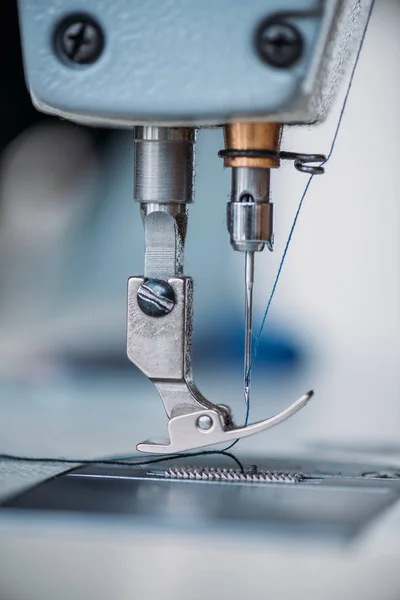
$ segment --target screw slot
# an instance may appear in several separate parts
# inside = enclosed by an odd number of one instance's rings
[[[158,279],[146,279],[139,288],[137,294],[137,301],[142,312],[149,316],[158,318],[168,315],[173,309],[175,305],[175,294],[173,288],[168,282]]]
[[[54,45],[55,51],[60,60],[66,64],[83,65],[83,66],[92,64],[97,61],[104,49],[104,34],[102,29],[98,23],[90,16],[81,14],[74,14],[68,16],[61,21],[56,28],[54,36]]]
[[[268,18],[259,25],[255,34],[255,48],[260,58],[269,65],[282,69],[288,69],[298,62],[303,53],[304,45],[303,37],[298,28],[281,18]]]

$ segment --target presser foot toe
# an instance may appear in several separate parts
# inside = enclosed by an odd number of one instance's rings
[[[195,450],[207,446],[231,442],[258,433],[274,426],[289,418],[304,407],[313,395],[313,390],[302,396],[283,411],[265,420],[250,424],[243,427],[236,427],[232,424],[224,423],[222,416],[217,410],[201,410],[171,418],[168,423],[169,444],[162,444],[147,442],[140,443],[137,447],[137,451],[153,454],[173,454]]]

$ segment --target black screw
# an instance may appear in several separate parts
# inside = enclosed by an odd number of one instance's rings
[[[94,63],[100,56],[104,47],[104,36],[102,30],[96,21],[89,16],[77,15],[70,15],[61,22],[58,26],[55,33],[55,48],[58,55],[64,62],[68,62],[80,65],[86,65]]]
[[[137,295],[138,304],[141,310],[147,315],[153,317],[161,317],[170,313],[175,305],[175,297],[174,290],[168,282],[157,279],[147,279],[139,288]]]
[[[257,52],[262,60],[272,66],[283,69],[291,68],[300,58],[303,52],[303,48],[304,44],[302,35],[296,27],[282,19],[270,18],[265,21],[257,28],[255,38],[255,44]]]

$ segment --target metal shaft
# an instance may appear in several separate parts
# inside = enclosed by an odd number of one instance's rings
[[[134,200],[140,203],[145,232],[145,277],[162,279],[166,281],[171,277],[179,277],[183,275],[184,244],[187,226],[187,206],[193,201],[194,177],[194,149],[196,134],[195,129],[148,126],[135,127],[134,138],[135,155],[134,168]]]
[[[246,405],[250,399],[251,375],[252,347],[253,323],[253,296],[254,274],[254,252],[245,252],[245,338],[244,361],[244,394]]]
[[[262,251],[266,243],[271,250],[273,243],[273,206],[269,201],[270,178],[269,169],[246,168],[232,168],[232,184],[231,197],[227,207],[227,223],[231,244],[234,250],[245,252]]]

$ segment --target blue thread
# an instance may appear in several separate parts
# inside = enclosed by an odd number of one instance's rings
[[[245,376],[245,380],[248,382],[249,378],[261,339],[261,337],[270,308],[281,274],[286,257],[303,204],[311,183],[315,175],[311,175],[308,180],[300,200],[289,234],[282,256],[274,282],[272,290],[268,300],[259,331],[255,342],[251,360],[248,371]],[[370,7],[363,35],[358,49],[353,67],[350,75],[348,87],[346,92],[336,128],[333,137],[329,151],[324,161],[320,162],[320,166],[326,165],[330,159],[334,150],[345,111],[352,86],[354,77],[364,43],[367,29],[369,24],[375,1],[373,0]],[[247,426],[250,413],[250,397],[246,405],[245,426]],[[239,440],[237,440],[223,450],[228,450],[234,446]]]
[[[315,175],[311,175],[306,185],[298,206],[295,216],[288,238],[281,260],[275,280],[267,305],[255,344],[251,363],[246,377],[248,377],[252,368],[253,362],[256,356],[260,341],[261,336],[265,323],[276,289],[293,235],[301,209],[311,183]],[[373,0],[367,19],[366,25],[350,76],[349,83],[344,99],[337,124],[328,154],[325,159],[320,165],[321,167],[327,164],[331,157],[335,146],[352,86],[354,77],[364,43],[365,37],[375,0]]]
[[[254,360],[257,355],[257,351],[260,343],[261,337],[270,308],[281,274],[286,257],[301,210],[310,185],[312,180],[315,175],[311,175],[309,178],[300,200],[289,234],[282,256],[269,299],[264,314],[254,347],[250,364],[247,376],[248,377],[252,368]]]
[[[246,375],[246,379],[248,382],[249,375],[256,357],[266,319],[277,287],[286,257],[293,235],[298,219],[299,215],[312,180],[315,175],[311,175],[309,178],[302,195],[294,218],[279,266],[278,270],[268,302],[256,340],[253,351],[251,360],[248,371]],[[246,405],[246,412],[245,416],[244,427],[248,424],[250,412],[250,398]],[[239,442],[239,438],[224,449],[224,451],[229,450]],[[329,155],[326,159],[323,164],[327,162]]]

